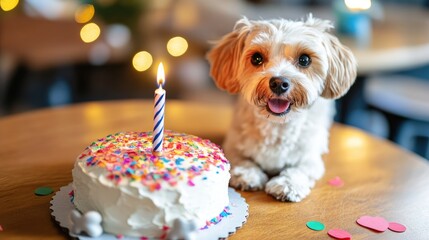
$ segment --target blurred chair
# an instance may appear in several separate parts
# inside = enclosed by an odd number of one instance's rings
[[[389,139],[398,143],[404,147],[421,155],[429,159],[429,81],[427,80],[406,76],[393,75],[391,76],[378,76],[369,78],[365,87],[365,98],[370,107],[384,114],[389,124]]]

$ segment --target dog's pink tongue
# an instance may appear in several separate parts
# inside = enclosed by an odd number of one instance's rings
[[[271,111],[278,114],[285,112],[288,108],[290,104],[290,102],[286,100],[282,99],[275,98],[268,100],[268,106]]]

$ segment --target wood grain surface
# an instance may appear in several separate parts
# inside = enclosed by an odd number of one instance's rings
[[[350,232],[354,239],[429,239],[428,223],[429,211],[429,165],[425,160],[390,143],[373,137],[361,131],[341,125],[334,125],[331,131],[330,153],[324,157],[327,169],[324,177],[316,185],[309,197],[299,203],[289,203],[279,202],[262,192],[241,192],[250,206],[250,214],[247,223],[233,235],[230,239],[331,239],[327,234],[328,229],[341,228]],[[39,186],[50,186],[56,190],[72,181],[71,172],[76,156],[95,139],[120,131],[147,131],[152,129],[152,101],[131,100],[80,104],[62,108],[49,109],[0,118],[0,223],[4,231],[0,231],[0,239],[66,239],[68,235],[52,220],[49,202],[52,196],[35,196],[33,192]],[[192,133],[220,144],[228,128],[232,113],[231,106],[207,105],[187,102],[167,101],[165,128],[181,132]],[[408,229],[403,233],[395,233],[388,230],[383,233],[377,233],[359,226],[355,222],[361,215],[381,216],[390,221],[395,221],[406,225]],[[309,230],[305,223],[312,220],[321,221],[327,228],[319,232]],[[326,181],[339,175],[345,182],[343,187],[331,187]]]

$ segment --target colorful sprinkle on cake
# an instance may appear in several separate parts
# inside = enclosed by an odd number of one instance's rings
[[[225,165],[229,164],[222,151],[217,145],[207,140],[191,135],[166,130],[164,134],[163,154],[157,154],[152,152],[152,132],[122,132],[107,136],[92,143],[79,157],[79,159],[86,158],[86,166],[95,166],[99,168],[107,169],[106,178],[119,185],[124,179],[131,181],[139,181],[153,191],[161,189],[163,181],[174,187],[180,181],[185,181],[190,187],[195,185],[194,179],[202,175],[202,173],[211,169],[216,169],[217,172],[225,170]]]

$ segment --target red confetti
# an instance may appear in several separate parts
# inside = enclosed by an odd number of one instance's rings
[[[357,223],[362,226],[376,231],[383,232],[387,230],[389,226],[389,222],[385,220],[385,219],[381,217],[363,216],[357,220]]]
[[[162,229],[163,232],[162,235],[158,238],[162,239],[166,239],[167,235],[167,232],[170,228],[168,226],[164,225]]]
[[[340,177],[336,176],[336,177],[328,181],[328,184],[332,185],[330,186],[340,187],[344,185],[344,183],[342,179]]]
[[[390,222],[388,228],[389,229],[392,231],[396,232],[401,233],[406,231],[406,227],[403,225],[399,223],[394,222]]]
[[[352,237],[350,233],[344,230],[340,229],[332,229],[328,231],[328,235],[336,239],[347,240],[351,239],[351,237]]]

